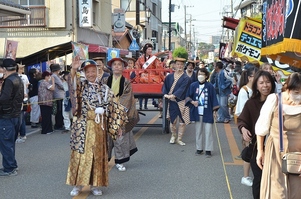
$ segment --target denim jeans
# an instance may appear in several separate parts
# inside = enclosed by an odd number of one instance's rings
[[[10,172],[17,168],[17,163],[15,159],[15,145],[16,135],[19,128],[19,122],[20,118],[18,117],[19,118],[4,119],[0,119],[0,151],[2,155],[2,164],[4,168],[4,172]]]
[[[222,121],[222,122],[226,120],[230,120],[230,118],[228,106],[228,96],[220,96],[219,99],[220,109],[219,107],[218,114],[218,121]]]

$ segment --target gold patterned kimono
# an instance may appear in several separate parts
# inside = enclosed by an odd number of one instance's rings
[[[107,85],[99,83],[88,83],[87,81],[81,82],[77,82],[76,98],[75,103],[76,101],[76,111],[73,123],[71,129],[71,139],[70,143],[71,147],[71,153],[67,176],[66,184],[74,186],[82,185],[85,186],[90,185],[99,187],[100,186],[108,186],[108,146],[107,142],[108,138],[108,133],[114,140],[118,133],[118,129],[124,126],[127,121],[127,117],[125,107],[113,101],[114,95]],[[102,115],[94,113],[97,107],[101,107],[104,108],[104,114]]]

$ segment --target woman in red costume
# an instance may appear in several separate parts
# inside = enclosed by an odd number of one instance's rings
[[[153,45],[150,43],[146,43],[142,49],[143,53],[138,59],[135,64],[137,70],[138,69],[148,69],[147,70],[143,70],[139,70],[134,81],[137,83],[163,83],[164,78],[164,74],[162,70],[163,68],[159,59],[154,55],[152,55]],[[158,71],[154,70],[155,69],[161,69]],[[153,70],[149,70],[148,70],[149,69],[151,69]]]

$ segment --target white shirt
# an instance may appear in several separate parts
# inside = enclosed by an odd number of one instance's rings
[[[27,89],[29,82],[28,77],[27,76],[23,74],[19,74],[19,76],[22,80],[24,87],[24,94],[27,95],[28,93],[28,89]]]
[[[238,116],[240,115],[246,102],[251,96],[253,92],[252,93],[252,89],[247,86],[246,86],[249,93],[249,96],[246,90],[242,87],[241,89],[240,87],[239,93],[237,99],[236,107],[235,111],[235,115]]]

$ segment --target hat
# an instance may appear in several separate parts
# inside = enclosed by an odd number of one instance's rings
[[[106,58],[104,57],[95,57],[91,59],[95,60],[93,61],[100,60],[104,60]]]
[[[137,60],[131,57],[126,57],[126,58],[128,61],[131,60],[134,62]]]
[[[186,59],[185,58],[177,57],[173,60],[178,61],[186,62]]]
[[[46,76],[50,76],[52,74],[50,72],[46,71],[45,70],[42,74],[42,76],[43,80]]]
[[[85,60],[81,65],[80,70],[85,70],[90,66],[97,66],[97,64],[94,60],[88,59],[89,60]]]
[[[7,58],[8,59],[4,59],[3,62],[2,66],[5,68],[7,69],[5,70],[11,71],[12,70],[16,70],[17,63],[16,65],[16,63],[13,59]]]
[[[50,67],[51,72],[53,72],[61,70],[61,68],[59,64],[51,64]]]
[[[143,48],[142,51],[144,54],[146,52],[147,48],[151,47],[152,49],[153,47],[154,46],[150,43],[146,43]]]
[[[186,62],[186,61],[188,58],[188,54],[187,50],[183,47],[181,47],[183,46],[179,47],[175,49],[174,48],[173,54],[174,60],[177,61]]]
[[[126,61],[121,58],[116,58],[118,57],[112,59],[106,64],[111,67],[112,67],[112,63],[115,61],[120,61],[124,64],[124,68],[125,67],[128,65]]]

